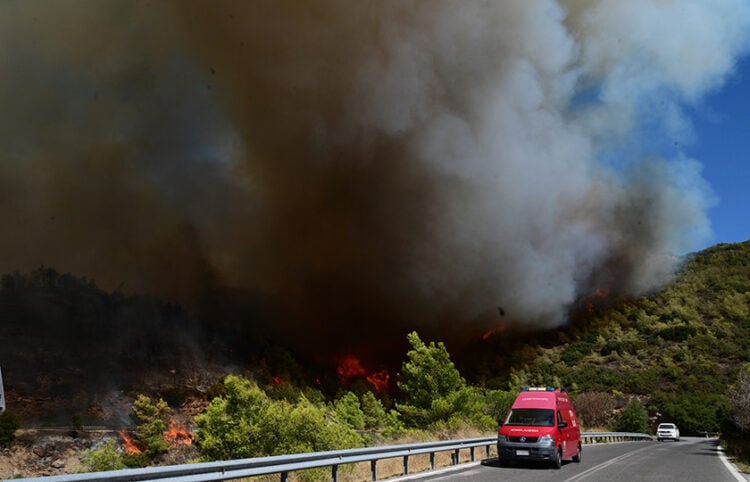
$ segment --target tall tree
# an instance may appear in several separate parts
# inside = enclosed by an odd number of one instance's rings
[[[398,376],[397,386],[403,392],[405,399],[404,403],[397,403],[396,407],[404,416],[406,422],[413,425],[433,422],[433,408],[435,404],[442,405],[450,395],[461,390],[466,387],[466,382],[453,363],[443,342],[425,344],[416,332],[411,332],[406,336],[412,348],[407,353],[408,360],[402,364],[401,371]]]

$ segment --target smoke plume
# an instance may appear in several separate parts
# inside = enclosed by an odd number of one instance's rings
[[[612,295],[639,294],[658,287],[672,270],[675,258],[711,238],[706,212],[713,198],[696,161],[657,147],[693,138],[684,110],[721,86],[748,45],[750,5],[742,0],[706,2],[649,0],[432,1],[252,1],[158,2],[108,1],[29,2],[10,0],[0,4],[0,146],[1,271],[26,270],[42,265],[93,278],[109,289],[153,293],[187,304],[226,290],[267,295],[274,305],[263,324],[313,345],[334,338],[343,346],[371,343],[415,328],[430,333],[478,333],[497,322],[498,305],[512,323],[541,327],[563,325],[570,308],[599,289]]]

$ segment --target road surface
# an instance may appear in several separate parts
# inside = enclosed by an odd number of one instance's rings
[[[717,440],[713,439],[682,437],[680,442],[627,442],[584,446],[582,463],[565,462],[562,468],[558,470],[542,466],[530,465],[499,467],[495,459],[488,459],[480,464],[430,475],[403,477],[397,480],[430,481],[503,482],[508,481],[593,482],[597,481],[616,482],[646,481],[717,482],[735,482],[743,480],[742,476],[733,474],[721,459]]]

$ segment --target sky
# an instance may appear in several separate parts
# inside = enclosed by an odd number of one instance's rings
[[[688,155],[697,159],[703,164],[703,175],[710,185],[715,195],[715,203],[708,212],[714,235],[705,245],[741,242],[750,240],[750,59],[745,55],[738,63],[734,72],[720,90],[708,96],[689,113],[695,129],[695,141],[684,148]]]

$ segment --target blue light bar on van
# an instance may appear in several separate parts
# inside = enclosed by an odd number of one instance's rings
[[[521,391],[549,391],[553,392],[557,390],[557,388],[553,387],[523,387],[522,386]],[[566,388],[562,387],[558,390],[561,392],[566,392]]]

